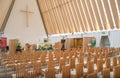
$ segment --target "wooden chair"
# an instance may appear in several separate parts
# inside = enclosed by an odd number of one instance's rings
[[[29,73],[28,71],[26,78],[36,78],[37,77],[35,71],[30,71]]]
[[[55,69],[53,68],[48,68],[45,72],[45,78],[55,78]]]
[[[110,58],[108,58],[110,57],[106,58],[105,64],[106,66],[106,68],[111,68]]]
[[[71,57],[73,58],[70,58],[70,67],[71,69],[75,68],[75,57]]]
[[[78,58],[78,62],[81,63],[85,64],[84,63],[84,57],[83,56],[79,56]]]
[[[87,70],[88,68],[87,74],[94,73],[94,61],[89,61],[87,65]]]
[[[97,72],[101,72],[103,69],[103,60],[101,59],[97,59]]]
[[[83,54],[81,50],[79,53],[79,56],[83,56]]]
[[[114,78],[120,78],[120,65],[116,66],[113,68]]]
[[[48,54],[49,61],[53,61],[53,56],[52,51],[49,51],[49,56]]]
[[[104,70],[103,68],[102,74],[102,78],[110,78],[110,68],[105,68]]]
[[[64,52],[62,51],[60,51],[60,57],[64,58],[63,54],[64,56]]]
[[[62,66],[62,78],[70,78],[71,77],[70,74],[71,76],[70,71],[70,66]]]
[[[120,66],[120,55],[118,58],[118,63]]]
[[[96,65],[97,61],[97,54],[94,54],[94,62]]]
[[[36,62],[34,63],[33,64],[33,72],[35,72],[35,78],[37,75],[37,77],[41,75],[41,62]]]
[[[63,58],[66,59],[67,59],[68,54],[67,54],[66,50],[63,54]]]
[[[17,64],[15,67],[15,74],[17,75],[13,75],[17,78],[22,78],[20,77],[26,78],[27,74],[26,69],[25,65],[26,66],[25,64]]]
[[[55,62],[54,61],[50,61],[47,63],[47,67],[50,68],[54,68],[55,66]]]
[[[59,61],[60,73],[62,71],[62,67],[65,66],[65,60],[64,59],[60,59]]]
[[[117,57],[113,57],[113,63],[112,67],[117,66]]]
[[[45,59],[46,55],[44,54],[47,54],[42,52],[41,57],[40,55],[40,60],[43,66],[44,64],[45,66],[46,61],[46,57]]]
[[[74,54],[74,56],[77,57],[77,53],[75,49]]]
[[[57,50],[55,53],[54,51],[55,57],[57,60],[58,62],[60,60],[61,56],[60,50]]]
[[[99,56],[99,59],[103,59],[103,55],[101,53]]]
[[[88,53],[87,58],[87,64],[90,60],[91,62],[91,55],[92,54]]]
[[[72,50],[69,54],[69,58],[72,58],[74,56],[74,52]]]
[[[83,76],[83,70],[84,64],[82,63],[78,64],[75,65],[76,73],[76,78],[79,78]]]

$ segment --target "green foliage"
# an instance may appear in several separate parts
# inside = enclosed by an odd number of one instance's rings
[[[53,50],[53,46],[51,45],[46,49],[49,50]]]
[[[16,49],[21,49],[22,48],[20,43],[18,43],[16,47]]]
[[[93,38],[91,43],[93,48],[94,46],[95,48],[96,43],[96,39],[94,38]]]

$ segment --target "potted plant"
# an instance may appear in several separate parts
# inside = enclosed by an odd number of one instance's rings
[[[91,47],[95,47],[96,43],[96,40],[93,36],[91,44],[93,46]]]
[[[16,50],[17,52],[21,52],[21,48],[22,48],[20,43],[19,42],[16,46]]]

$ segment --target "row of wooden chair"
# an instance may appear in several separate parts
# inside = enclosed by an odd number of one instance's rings
[[[93,73],[96,73],[96,71],[94,69],[94,63],[95,64],[97,65],[97,72],[99,72],[103,70],[103,65],[105,61],[106,64],[106,59],[108,58],[107,53],[106,54],[107,57],[102,57],[102,56],[101,54],[98,58],[96,53],[96,57],[94,53],[96,52],[94,50],[93,48],[86,49],[87,52],[83,53],[85,52],[82,52],[82,49],[73,49],[75,48],[64,51],[66,52],[59,51],[61,50],[50,51],[34,52],[29,52],[28,54],[28,52],[16,54],[14,55],[5,55],[3,58],[4,61],[8,63],[6,64],[13,64],[14,68],[15,66],[15,64],[25,64],[23,63],[28,64],[29,62],[34,63],[32,62],[37,62],[38,59],[41,64],[41,66],[43,66],[47,65],[47,69],[48,68],[47,70],[53,68],[54,69],[56,62],[59,66],[60,70],[60,72],[63,72],[64,69],[61,69],[68,64],[69,64],[69,68],[72,69],[76,68],[76,59],[78,59],[78,64],[82,64],[83,65],[83,69],[86,68],[88,69],[87,74],[87,75]],[[110,64],[110,68],[114,68],[112,67],[117,66],[118,62],[116,65],[116,59],[113,58],[114,63],[113,61],[112,66],[111,65],[111,61]],[[86,65],[84,63],[85,59],[84,59],[86,56],[87,60]],[[91,62],[92,58],[94,58],[94,61]],[[112,51],[117,51],[114,49],[112,49]],[[94,52],[90,52],[93,51],[94,51]],[[115,53],[117,52],[112,52]],[[104,50],[103,48],[102,50]],[[92,70],[91,68],[92,68],[93,68]],[[93,72],[93,70],[95,71]],[[47,60],[49,61],[46,61]],[[89,66],[90,65],[92,66]],[[36,69],[37,71],[37,68]]]

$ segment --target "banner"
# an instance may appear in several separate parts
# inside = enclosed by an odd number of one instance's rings
[[[6,48],[7,44],[7,38],[5,37],[1,37],[1,48],[4,49]]]

